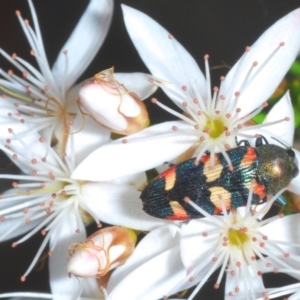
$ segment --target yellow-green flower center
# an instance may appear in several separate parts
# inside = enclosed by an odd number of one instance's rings
[[[240,230],[230,230],[228,233],[228,238],[231,245],[237,246],[241,246],[246,242],[249,240],[249,236],[244,231]]]
[[[222,133],[223,135],[224,129],[224,124],[222,120],[220,119],[208,119],[204,129],[208,133],[211,138],[218,138]]]

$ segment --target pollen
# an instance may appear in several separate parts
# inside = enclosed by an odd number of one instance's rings
[[[205,129],[204,127],[205,132],[209,133],[209,136],[212,138],[217,138],[224,133],[224,124],[221,119],[215,119],[213,120],[209,119],[206,124]]]
[[[240,247],[244,244],[249,241],[249,237],[245,232],[240,230],[235,230],[235,229],[233,230],[229,230],[228,233],[228,237],[230,244],[236,246]]]

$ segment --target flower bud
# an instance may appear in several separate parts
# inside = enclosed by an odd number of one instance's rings
[[[134,133],[141,130],[149,125],[148,113],[144,104],[138,96],[133,92],[127,90],[125,86],[117,81],[114,77],[113,68],[111,68],[95,75],[92,80],[85,83],[81,88],[79,94],[79,101],[84,113],[87,114],[91,117],[99,124],[107,128],[111,131],[119,134],[126,135]]]
[[[68,273],[77,276],[86,278],[91,277],[96,277],[98,278],[103,277],[111,270],[123,264],[132,253],[134,251],[136,240],[136,234],[133,230],[122,227],[115,226],[113,227],[108,227],[100,230],[91,235],[84,243],[73,243],[69,248],[69,259],[67,267]]]

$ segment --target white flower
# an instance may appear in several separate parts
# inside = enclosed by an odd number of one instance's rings
[[[28,125],[27,132],[22,131],[23,135],[30,134],[33,130],[41,132],[43,136],[51,136],[46,142],[52,145],[59,144],[57,151],[61,153],[70,149],[71,145],[67,144],[67,136],[73,133],[77,158],[87,157],[86,152],[96,149],[109,139],[110,131],[98,125],[91,119],[83,116],[76,103],[81,84],[74,85],[76,81],[96,55],[106,36],[110,26],[113,10],[113,0],[105,0],[101,1],[91,0],[85,11],[71,35],[60,52],[52,68],[49,66],[36,13],[32,1],[28,0],[33,20],[33,27],[31,27],[28,20],[23,20],[19,11],[16,12],[18,18],[31,48],[31,53],[36,59],[38,69],[31,65],[15,53],[11,56],[1,48],[0,52],[13,66],[17,70],[16,75],[11,69],[7,72],[0,70],[0,90],[2,90],[1,109],[5,106],[5,111],[1,110],[1,125],[4,125],[7,133],[7,129],[12,127],[8,125],[15,120]],[[115,75],[126,86],[132,87],[131,81],[135,80],[137,87],[133,90],[142,100],[155,90],[148,79],[148,75],[140,73]],[[3,134],[0,139],[6,139],[7,134]]]
[[[246,132],[254,128],[257,134],[261,131],[255,127],[247,127],[243,124],[261,110],[265,102],[275,89],[287,71],[300,49],[300,36],[296,34],[300,29],[300,9],[294,11],[282,18],[266,31],[252,46],[247,48],[244,54],[222,81],[220,88],[215,88],[214,95],[211,95],[208,61],[206,56],[206,79],[189,53],[162,27],[148,16],[136,10],[123,5],[125,23],[130,36],[141,57],[155,78],[152,81],[161,87],[185,114],[171,112],[182,120],[166,122],[153,126],[123,139],[117,140],[96,151],[78,168],[78,172],[89,165],[88,160],[100,159],[108,154],[113,156],[118,168],[107,173],[101,172],[91,173],[91,177],[95,176],[99,179],[112,179],[129,173],[152,168],[178,157],[184,153],[184,158],[195,156],[199,158],[206,150],[225,153],[225,150],[236,145],[235,137],[254,137]],[[286,115],[281,115],[275,122],[290,119]],[[135,167],[129,169],[129,163],[134,159]],[[127,159],[122,159],[117,153],[122,153]],[[105,160],[108,165],[110,160]]]
[[[76,166],[75,151],[66,152],[62,155],[57,154],[38,133],[33,133],[22,139],[15,135],[15,139],[1,148],[23,171],[23,175],[2,174],[0,179],[13,179],[13,188],[1,194],[0,211],[0,242],[9,239],[25,234],[11,245],[14,247],[30,238],[35,232],[41,232],[45,237],[39,249],[21,280],[24,280],[35,264],[44,249],[49,241],[49,255],[50,283],[53,296],[63,294],[76,296],[81,294],[81,288],[75,278],[68,278],[66,269],[68,248],[71,243],[80,242],[86,239],[85,225],[94,219],[100,227],[99,220],[117,225],[144,230],[150,230],[167,222],[149,216],[143,212],[141,202],[139,198],[140,192],[136,189],[146,181],[145,173],[123,178],[119,178],[110,182],[91,182],[85,181],[86,174],[82,173],[80,181],[71,179],[72,173]],[[70,145],[73,145],[72,139],[74,135],[69,135]],[[94,167],[101,168],[97,163]],[[27,126],[23,124],[17,126]]]
[[[255,297],[265,296],[267,291],[264,286],[261,276],[263,272],[261,265],[270,272],[282,269],[288,274],[298,270],[292,265],[299,260],[299,256],[295,255],[299,246],[300,237],[297,229],[300,221],[299,215],[277,216],[261,221],[262,218],[276,197],[258,212],[250,209],[251,193],[246,209],[238,209],[228,214],[223,204],[223,216],[211,216],[204,212],[201,208],[197,207],[205,217],[193,220],[186,224],[182,224],[180,230],[173,225],[166,226],[153,231],[146,236],[140,243],[133,254],[126,263],[115,271],[110,280],[108,286],[109,295],[108,299],[118,299],[126,289],[133,285],[131,299],[153,300],[168,296],[197,284],[195,290],[188,299],[193,299],[201,287],[208,279],[212,273],[220,267],[219,275],[213,287],[218,288],[222,277],[226,275],[226,288],[225,295],[241,297],[240,299],[255,299]],[[161,238],[164,242],[159,245],[156,241]],[[286,259],[290,260],[290,264],[286,263]]]

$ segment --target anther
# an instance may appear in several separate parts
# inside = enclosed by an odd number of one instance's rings
[[[35,51],[33,50],[31,50],[30,53],[32,56],[35,56]]]
[[[218,110],[216,110],[215,113],[218,114],[221,112]]]
[[[45,210],[46,214],[50,214],[51,213],[51,209],[50,208],[46,208]]]
[[[8,72],[7,72],[9,76],[12,76],[13,75],[13,71],[12,70],[8,70]]]
[[[54,199],[57,197],[56,193],[52,193],[51,197]]]
[[[68,54],[68,50],[63,50],[63,54]]]
[[[102,224],[100,222],[97,224],[97,228],[102,228]]]
[[[221,76],[220,79],[220,81],[224,81],[225,80],[225,76]]]
[[[241,96],[240,95],[240,91],[239,93],[238,91],[233,94],[237,97]]]
[[[15,13],[18,17],[19,16],[21,15],[21,12],[18,10],[16,10]]]
[[[52,251],[48,251],[48,255],[51,256],[53,255],[53,252]]]
[[[9,128],[8,131],[9,133],[13,133],[13,129]]]
[[[24,214],[28,213],[28,208],[24,208],[23,211]]]
[[[186,91],[187,90],[187,86],[183,85],[182,88],[183,91]]]
[[[39,142],[43,143],[45,140],[43,137],[40,137],[39,140]]]
[[[47,232],[45,231],[47,230],[43,229],[42,228],[41,233],[44,237],[45,236]]]
[[[239,267],[241,267],[241,262],[236,262],[236,266]]]
[[[24,71],[23,73],[22,71],[22,75],[25,80],[28,76],[28,73]]]
[[[195,125],[194,126],[195,129],[199,129],[199,125],[197,124]]]
[[[172,130],[175,131],[179,130],[178,129],[178,127],[176,126],[172,126]]]
[[[27,25],[29,25],[29,20],[28,19],[24,19],[24,23]]]
[[[32,164],[36,164],[37,162],[37,160],[36,159],[32,159],[31,162]]]
[[[285,45],[285,42],[281,42],[280,41],[279,46],[281,46],[281,47]]]
[[[203,136],[202,137],[201,135],[200,140],[202,143],[205,139],[205,137]]]
[[[223,100],[225,100],[225,96],[224,95],[220,95],[220,99]]]
[[[194,277],[190,277],[189,280],[191,282],[192,282],[196,279]]]
[[[174,36],[171,34],[169,34],[168,37],[170,40],[174,39]]]
[[[207,53],[205,56],[204,54],[204,59],[207,60],[209,59],[209,55]]]
[[[258,276],[262,276],[263,274],[263,272],[262,271],[258,271],[257,274]]]
[[[0,220],[2,223],[5,219],[5,217],[3,216],[2,217],[1,215]]]
[[[238,113],[242,112],[241,111],[241,108],[237,108],[236,111]]]
[[[21,276],[20,280],[22,281],[20,282],[25,282],[26,281],[26,277],[25,276]]]
[[[13,182],[12,185],[13,188],[17,188],[18,187],[18,183],[17,182]]]
[[[239,287],[235,287],[235,291],[237,294],[240,290]]]
[[[284,120],[286,121],[290,121],[290,118],[289,117],[285,117]]]
[[[267,263],[266,266],[267,267],[269,268],[273,265],[271,263]]]
[[[259,244],[260,247],[264,247],[265,245],[265,243],[261,242]]]
[[[201,111],[197,111],[197,113],[200,117],[202,114],[202,112]]]
[[[15,53],[14,53],[10,56],[15,60],[17,58],[17,54]]]
[[[25,225],[26,223],[27,225],[31,223],[31,220],[30,219],[26,219],[25,221]]]
[[[216,283],[215,285],[214,283],[214,289],[219,289],[220,285]]]
[[[268,240],[268,237],[267,236],[263,236],[263,240]]]
[[[126,139],[122,139],[122,143],[125,144],[129,141]]]
[[[74,231],[78,234],[81,232],[80,229],[77,229]]]
[[[290,254],[289,253],[285,253],[284,256],[285,258],[289,258],[290,256]]]
[[[213,89],[214,92],[218,92],[219,90],[219,88],[215,86]]]
[[[255,63],[254,61],[252,65],[254,66],[252,67],[256,67],[258,64],[258,63],[256,60]]]
[[[251,47],[247,46],[245,48],[246,53],[247,51],[248,53],[251,49]]]
[[[187,107],[188,105],[189,104],[185,101],[182,103],[184,107]]]
[[[198,99],[194,99],[193,101],[196,105],[197,104],[199,103]]]
[[[25,120],[24,119],[20,119],[20,123],[24,124],[25,122]]]
[[[42,159],[43,162],[46,162],[46,158],[44,156]]]
[[[13,159],[18,159],[18,158],[17,154],[14,154],[12,155]]]
[[[202,233],[202,235],[203,237],[207,237],[208,236],[207,232],[206,232]]]
[[[13,248],[17,247],[18,243],[17,245],[17,242],[13,242],[11,246]]]

